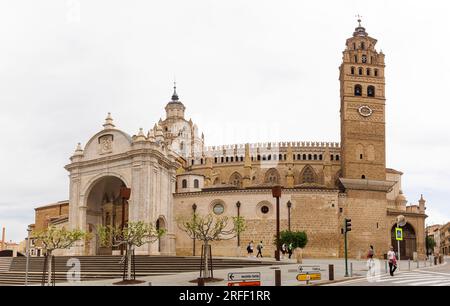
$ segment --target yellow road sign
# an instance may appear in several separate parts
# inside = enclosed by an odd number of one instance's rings
[[[318,280],[321,280],[321,273],[312,273],[310,274],[306,273],[301,273],[297,275],[297,280],[300,281]]]

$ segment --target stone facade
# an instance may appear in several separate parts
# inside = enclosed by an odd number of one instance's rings
[[[161,243],[140,248],[137,253],[150,254],[191,255],[194,250],[194,241],[177,228],[176,221],[178,217],[192,214],[194,205],[198,214],[216,214],[232,217],[239,211],[235,203],[240,202],[239,213],[246,221],[248,229],[237,238],[212,243],[213,254],[224,256],[245,255],[247,243],[263,241],[265,255],[274,255],[275,203],[270,190],[273,185],[282,185],[281,210],[281,228],[308,232],[309,241],[304,251],[305,257],[342,257],[344,253],[344,240],[341,232],[345,218],[352,219],[352,230],[348,235],[349,257],[363,257],[370,245],[374,246],[376,257],[382,257],[392,243],[392,233],[398,215],[404,215],[408,223],[405,228],[407,235],[403,250],[409,258],[415,252],[424,257],[424,240],[425,200],[421,198],[418,204],[409,206],[402,192],[401,180],[402,172],[386,167],[385,76],[384,54],[375,49],[376,39],[370,37],[360,23],[351,37],[347,40],[340,69],[341,125],[341,143],[299,141],[274,143],[242,144],[206,147],[203,134],[199,135],[198,128],[191,120],[185,120],[185,106],[179,99],[176,89],[166,107],[166,119],[161,119],[145,135],[142,129],[132,137],[116,128],[109,114],[103,129],[91,138],[83,148],[79,145],[66,168],[70,174],[70,188],[68,218],[68,226],[83,229],[95,233],[97,224],[117,225],[129,220],[143,220],[157,223],[169,231]],[[98,254],[98,244],[95,240],[86,245],[81,244],[70,251],[76,254]],[[122,203],[117,193],[123,185],[132,189],[131,197],[127,203]],[[197,256],[201,243],[196,242]]]

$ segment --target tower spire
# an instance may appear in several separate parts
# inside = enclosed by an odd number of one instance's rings
[[[178,101],[179,99],[178,95],[176,91],[176,81],[174,81],[174,91],[172,97],[172,101]]]

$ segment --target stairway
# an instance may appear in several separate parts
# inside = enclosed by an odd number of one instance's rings
[[[63,256],[59,256],[55,258],[55,278],[56,282],[63,282],[67,281],[67,273],[73,266],[67,266],[68,260],[72,258],[76,258],[80,261],[81,275],[81,280],[92,280],[118,278],[122,278],[123,269],[123,265],[119,263],[122,257],[120,256],[79,256],[73,257]],[[137,255],[135,258],[136,277],[155,275],[164,275],[185,272],[199,271],[200,263],[200,257],[185,257],[153,256]],[[19,285],[24,284],[25,280],[26,257],[15,257],[12,261],[9,272],[0,272],[0,285]],[[264,261],[241,259],[213,258],[213,265],[214,269],[240,268],[256,266],[266,266],[280,263]],[[44,257],[30,257],[28,283],[40,283],[42,278],[42,274],[44,262]]]
[[[11,263],[13,258],[11,257],[0,257],[0,272],[5,272],[9,271]]]

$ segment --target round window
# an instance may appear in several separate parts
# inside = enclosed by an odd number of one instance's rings
[[[261,211],[263,214],[267,214],[269,211],[269,207],[267,206],[263,206],[261,207]]]
[[[213,206],[213,210],[214,214],[219,215],[220,215],[224,212],[224,208],[223,204],[219,203],[218,203]]]

